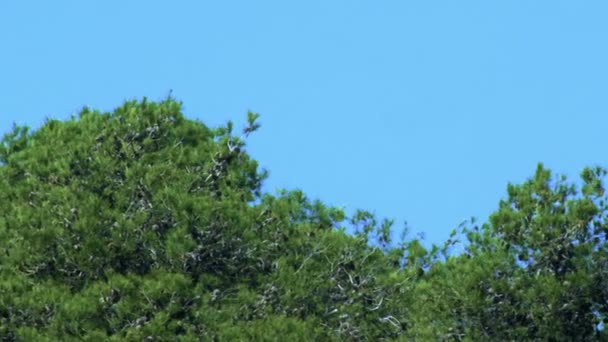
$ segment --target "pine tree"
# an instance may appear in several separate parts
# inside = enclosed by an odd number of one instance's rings
[[[384,251],[367,243],[369,232],[356,237],[343,233],[344,212],[309,199],[300,191],[283,191],[275,195],[263,193],[261,186],[267,175],[247,153],[244,138],[259,128],[258,115],[249,112],[247,125],[240,136],[233,135],[233,123],[214,129],[182,116],[181,104],[170,98],[158,103],[145,100],[128,102],[109,114],[85,109],[67,121],[47,120],[41,128],[30,134],[28,127],[17,127],[3,138],[0,150],[0,237],[3,242],[0,259],[0,335],[4,341],[83,340],[277,340],[365,340],[395,337],[403,333],[406,312],[398,302],[403,289],[394,278],[386,277],[391,269]]]

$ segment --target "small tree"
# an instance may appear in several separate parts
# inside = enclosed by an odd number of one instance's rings
[[[424,336],[441,336],[455,339],[492,340],[513,340],[546,339],[564,341],[606,339],[601,324],[607,313],[607,253],[606,236],[608,229],[606,218],[606,203],[601,179],[607,173],[601,168],[586,168],[581,174],[583,182],[582,193],[578,192],[574,184],[566,183],[566,177],[552,178],[549,170],[539,165],[533,178],[520,185],[508,185],[508,199],[500,202],[498,211],[491,215],[489,224],[462,230],[469,240],[464,254],[450,257],[445,263],[436,263],[426,278],[417,285],[417,297],[427,304],[419,313],[419,326],[432,327],[419,331]]]

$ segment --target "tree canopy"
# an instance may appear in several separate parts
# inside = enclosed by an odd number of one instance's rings
[[[250,112],[242,132],[235,132],[232,122],[216,129],[185,117],[178,102],[170,97],[160,102],[129,101],[108,114],[86,108],[68,120],[48,119],[37,131],[16,124],[0,144],[0,341],[119,341],[280,340],[297,341],[454,340],[607,340],[603,325],[608,309],[607,205],[602,182],[607,172],[599,166],[582,170],[580,187],[540,165],[533,176],[521,185],[508,184],[506,197],[484,225],[469,223],[458,228],[444,245],[427,248],[418,239],[391,241],[392,222],[362,210],[348,217],[342,210],[308,198],[302,190],[283,190],[273,194],[262,191],[267,174],[247,152],[246,137],[259,128],[258,115]],[[461,238],[465,251],[455,254],[449,250]]]

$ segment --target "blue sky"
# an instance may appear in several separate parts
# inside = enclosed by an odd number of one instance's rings
[[[0,132],[7,132],[13,121],[37,128],[46,117],[65,119],[85,105],[108,111],[133,98],[163,99],[172,89],[174,97],[183,101],[185,114],[215,127],[230,119],[243,126],[247,110],[261,113],[262,130],[249,138],[249,152],[271,173],[265,190],[302,188],[310,197],[349,209],[365,208],[400,222],[407,220],[412,232],[424,232],[428,242],[442,242],[461,221],[474,215],[483,221],[498,205],[508,182],[520,182],[532,175],[538,162],[574,178],[585,165],[606,165],[606,128],[608,124],[608,1],[521,1],[260,1],[0,1]]]

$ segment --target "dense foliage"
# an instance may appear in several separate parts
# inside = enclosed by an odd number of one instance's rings
[[[608,311],[608,252],[605,241],[608,227],[602,182],[605,172],[602,168],[584,169],[582,192],[540,165],[534,177],[523,184],[508,186],[508,197],[484,226],[464,226],[443,246],[425,249],[419,240],[390,241],[391,221],[378,221],[370,212],[360,211],[348,218],[342,210],[308,199],[302,191],[262,192],[262,184],[267,175],[247,153],[244,138],[259,127],[256,114],[248,113],[248,124],[240,134],[234,134],[232,123],[213,129],[182,116],[180,103],[170,98],[158,103],[131,100],[110,114],[84,109],[69,121],[49,120],[35,132],[18,125],[1,140],[0,153],[0,341],[127,341],[272,340],[299,341],[322,340],[606,340],[602,325]],[[449,251],[459,236],[466,239],[463,253],[451,255]]]

